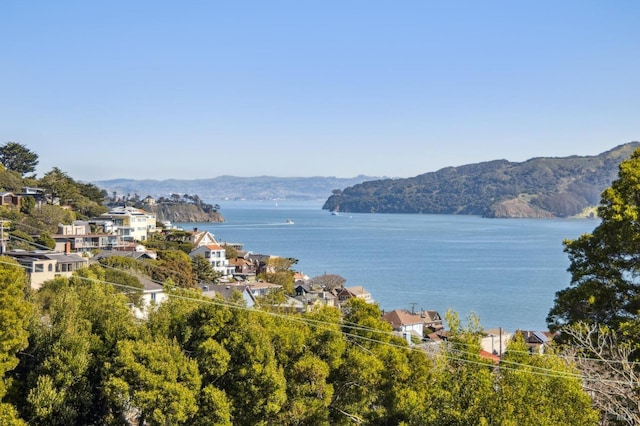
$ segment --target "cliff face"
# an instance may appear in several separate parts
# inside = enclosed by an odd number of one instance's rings
[[[497,203],[491,206],[491,211],[486,214],[486,217],[497,218],[550,218],[555,216],[553,214],[532,204],[526,200],[521,198],[517,198]]]
[[[224,222],[223,216],[217,211],[213,211],[209,213],[205,212],[202,208],[194,204],[180,203],[163,203],[151,206],[149,205],[144,205],[144,210],[155,214],[158,222],[166,221],[177,222]]]

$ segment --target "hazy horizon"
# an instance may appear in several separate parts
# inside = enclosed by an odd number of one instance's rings
[[[501,159],[519,163],[535,157],[592,156],[640,138],[638,128],[640,83],[635,72],[639,64],[640,39],[635,28],[640,5],[634,2],[544,1],[527,4],[508,2],[335,2],[222,2],[180,3],[157,1],[68,2],[25,2],[6,0],[0,4],[3,66],[0,70],[0,126],[3,130],[0,141],[22,143],[40,156],[39,177],[56,166],[78,180],[93,181],[116,179],[206,179],[219,176],[338,177],[370,176],[406,178],[448,167]]]

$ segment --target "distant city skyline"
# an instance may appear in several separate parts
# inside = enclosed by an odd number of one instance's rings
[[[636,75],[640,59],[640,39],[635,28],[640,6],[638,2],[542,1],[533,3],[460,1],[354,2],[180,2],[151,1],[73,2],[25,2],[6,0],[0,4],[3,67],[0,71],[0,143],[19,142],[39,155],[38,178],[56,166],[77,180],[94,181],[118,178],[143,179],[201,179],[222,176],[365,176],[410,177],[447,167],[500,159],[518,162],[532,158],[598,154],[619,145],[640,139],[640,81]]]

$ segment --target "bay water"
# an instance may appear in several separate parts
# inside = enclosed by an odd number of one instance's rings
[[[484,328],[501,327],[506,330],[547,330],[545,319],[554,301],[555,293],[569,285],[568,259],[561,242],[591,231],[600,223],[595,219],[489,219],[476,216],[340,213],[334,216],[321,208],[323,201],[214,201],[220,204],[225,223],[176,223],[185,230],[195,228],[211,231],[219,242],[242,243],[247,251],[299,259],[294,268],[312,277],[325,273],[339,275],[347,279],[345,286],[365,286],[382,309],[437,310],[442,316],[449,308],[455,311],[464,319],[470,312],[476,314]]]

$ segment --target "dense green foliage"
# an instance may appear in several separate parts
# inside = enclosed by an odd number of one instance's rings
[[[568,254],[571,262],[569,270],[572,275],[571,286],[557,293],[555,303],[547,319],[551,328],[556,329],[566,324],[580,322],[603,324],[616,329],[626,322],[637,320],[640,307],[639,267],[640,263],[640,150],[636,150],[629,160],[623,162],[619,168],[619,177],[604,193],[597,213],[602,220],[592,233],[583,235],[576,239],[565,241],[565,250]]]
[[[406,179],[388,179],[366,182],[334,192],[324,204],[323,209],[345,212],[463,214],[480,215],[490,217],[565,217],[579,214],[586,208],[597,204],[601,191],[605,189],[615,177],[618,166],[640,143],[634,142],[616,148],[596,156],[556,158],[536,158],[520,163],[501,160],[448,168]]]
[[[0,276],[13,286],[11,304],[0,309],[18,312],[10,345],[0,344],[0,359],[9,361],[5,370],[7,392],[0,405],[0,419],[9,419],[4,424],[20,424],[20,418],[32,425],[100,424],[199,425],[348,425],[356,423],[377,425],[400,424],[408,425],[549,424],[554,420],[565,419],[565,424],[595,425],[598,419],[576,377],[566,375],[572,367],[545,357],[514,354],[509,367],[523,372],[506,375],[479,356],[478,325],[464,329],[452,319],[451,346],[445,344],[441,353],[429,356],[419,347],[410,348],[403,339],[393,336],[378,307],[353,298],[343,311],[329,307],[302,314],[285,314],[246,308],[240,304],[202,298],[198,292],[170,291],[172,297],[152,311],[147,321],[137,323],[129,310],[126,297],[101,278],[106,276],[100,267],[90,267],[74,278],[58,278],[45,284],[33,297],[34,309],[23,290],[25,283],[10,275],[23,272],[14,265],[0,264]],[[535,374],[538,365],[547,366],[557,374]],[[538,405],[533,392],[541,391],[549,403]],[[534,406],[537,418],[550,421],[526,421]]]

